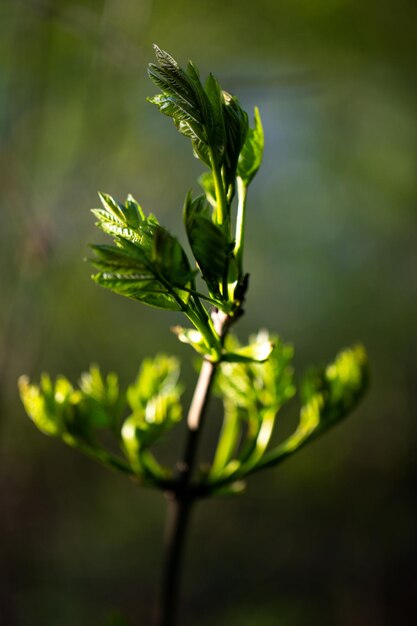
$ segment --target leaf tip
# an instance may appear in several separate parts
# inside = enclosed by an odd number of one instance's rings
[[[30,380],[28,376],[26,375],[20,375],[17,382],[19,390],[23,390],[23,389],[27,388],[30,383]]]

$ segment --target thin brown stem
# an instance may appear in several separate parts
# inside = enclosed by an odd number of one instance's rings
[[[184,553],[184,548],[190,512],[195,496],[191,488],[191,482],[196,463],[198,446],[210,393],[216,370],[217,364],[204,360],[190,407],[187,422],[187,437],[183,459],[179,467],[179,477],[175,491],[167,494],[169,510],[168,515],[166,537],[166,554],[162,579],[161,592],[157,609],[155,626],[175,626],[177,618],[177,613],[180,578]]]
[[[168,497],[168,514],[166,532],[166,553],[159,601],[157,607],[156,622],[156,626],[175,626],[177,617],[180,577],[182,568],[185,539],[191,507],[192,500],[183,498],[181,500],[171,493]]]
[[[178,468],[179,474],[175,485],[167,494],[169,508],[166,532],[166,552],[160,593],[156,616],[155,626],[176,626],[180,581],[188,523],[192,506],[200,494],[193,487],[192,480],[196,465],[198,448],[211,390],[219,363],[204,359],[187,417],[187,437],[183,456]],[[227,314],[214,309],[211,316],[214,328],[222,343],[230,325],[230,319]]]

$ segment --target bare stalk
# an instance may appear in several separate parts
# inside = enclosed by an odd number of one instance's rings
[[[184,552],[184,548],[190,513],[194,498],[190,489],[191,481],[197,457],[197,451],[211,388],[216,370],[216,364],[208,361],[203,361],[203,363],[190,407],[187,422],[187,437],[184,455],[179,467],[179,476],[176,490],[168,493],[168,514],[165,543],[166,548],[160,596],[157,609],[155,626],[175,626],[177,615],[179,588]]]
[[[219,363],[204,360],[202,366],[191,403],[187,419],[187,435],[183,458],[178,467],[179,474],[175,489],[167,493],[168,505],[168,514],[165,543],[165,559],[160,594],[158,601],[155,626],[175,626],[177,622],[177,614],[180,578],[182,569],[185,543],[191,509],[196,497],[192,489],[192,479],[197,459],[198,446],[203,426],[211,390]],[[218,311],[213,317],[214,327],[222,340],[227,329],[228,316]]]

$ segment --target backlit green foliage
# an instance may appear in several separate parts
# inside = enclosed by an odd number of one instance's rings
[[[225,417],[214,461],[210,473],[210,482],[215,482],[243,476],[255,468],[265,452],[272,434],[276,416],[281,407],[295,394],[291,361],[293,354],[293,347],[281,343],[278,337],[271,337],[264,331],[250,338],[249,347],[257,353],[265,349],[265,362],[225,362],[221,365],[217,380],[217,392],[223,400]],[[235,353],[242,351],[235,336],[228,336],[228,343]]]
[[[39,385],[31,384],[26,376],[19,379],[20,394],[27,413],[38,428],[47,435],[61,438],[67,444],[78,449],[108,466],[136,476],[146,484],[150,475],[155,478],[169,475],[146,449],[182,418],[180,399],[182,389],[178,382],[180,369],[177,359],[163,355],[159,355],[153,359],[145,359],[136,380],[125,390],[120,390],[117,376],[112,373],[104,378],[96,365],[81,376],[78,387],[73,387],[66,378],[59,376],[54,383],[47,374],[43,374]],[[98,437],[98,430],[109,430],[114,437],[115,449],[119,447],[120,455],[115,454],[105,447]]]
[[[115,246],[101,245],[92,246],[95,256],[92,263],[100,271],[92,277],[99,284],[117,293],[163,309],[182,310],[188,305],[189,293],[182,288],[191,288],[193,281],[193,276],[188,259],[179,242],[160,226],[156,218],[152,215],[145,217],[141,208],[130,195],[123,206],[106,194],[99,194],[104,208],[92,210],[98,220],[97,225],[106,233],[114,236]]]
[[[237,99],[222,89],[217,81],[211,73],[203,86],[201,82],[199,72],[192,62],[189,63],[186,71],[182,70],[177,63],[169,54],[154,46],[158,64],[150,64],[148,72],[151,79],[162,92],[162,93],[148,100],[159,107],[160,112],[171,117],[178,131],[191,139],[194,152],[197,157],[212,169],[223,170],[223,175],[226,193],[229,197],[233,196],[238,162],[248,131],[248,116],[241,108]]]
[[[180,341],[188,344],[213,367],[217,375],[215,391],[223,399],[224,421],[210,467],[201,468],[198,486],[203,494],[240,491],[245,477],[261,468],[273,466],[343,418],[357,405],[367,385],[367,359],[363,347],[357,346],[341,352],[331,364],[308,374],[301,388],[301,406],[299,424],[294,433],[278,446],[271,447],[270,443],[277,415],[296,393],[292,364],[293,348],[265,330],[250,338],[244,346],[229,331],[242,314],[248,283],[243,260],[247,190],[262,163],[264,136],[259,110],[255,108],[253,128],[249,126],[248,116],[235,97],[223,90],[212,75],[203,83],[196,67],[190,62],[184,71],[169,54],[155,46],[156,63],[149,66],[149,76],[161,92],[149,100],[172,119],[179,132],[190,140],[194,154],[206,168],[198,181],[204,193],[187,192],[183,209],[183,218],[193,260],[189,259],[177,238],[161,226],[154,215],[145,213],[131,195],[122,205],[107,194],[99,194],[102,207],[93,210],[99,228],[114,239],[112,245],[93,245],[94,281],[113,292],[161,309],[183,312],[192,327],[176,326],[173,330]],[[175,472],[159,464],[153,453],[154,446],[182,417],[179,363],[174,357],[159,355],[143,362],[137,378],[126,390],[120,390],[116,374],[103,377],[96,365],[82,376],[77,388],[60,375],[54,383],[45,373],[37,386],[24,377],[20,379],[20,392],[25,409],[37,427],[45,434],[56,437],[112,468],[128,473],[143,484],[174,490],[178,484]],[[110,431],[120,452],[116,454],[105,447],[97,434],[103,429]],[[198,277],[205,286],[202,292],[198,286]]]
[[[124,448],[133,467],[139,474],[146,469],[146,463],[150,454],[144,455],[145,450],[153,443],[167,430],[181,420],[182,414],[182,408],[180,403],[181,387],[178,383],[179,373],[179,363],[175,358],[160,355],[154,359],[146,359],[142,365],[136,381],[127,389],[127,401],[132,412],[123,425],[121,432]]]

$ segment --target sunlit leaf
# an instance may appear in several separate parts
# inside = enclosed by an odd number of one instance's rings
[[[300,413],[300,422],[295,432],[276,448],[267,453],[260,463],[262,467],[272,466],[278,463],[324,431],[338,422],[354,409],[363,395],[367,387],[369,378],[367,357],[363,346],[358,345],[341,352],[332,363],[320,370],[312,370],[305,380],[302,391],[303,403]]]
[[[46,373],[42,375],[39,385],[31,384],[27,377],[20,377],[19,382],[20,395],[26,411],[39,430],[48,435],[58,437],[66,444],[77,449],[108,467],[129,474],[134,474],[124,461],[106,450],[95,439],[94,431],[98,427],[107,427],[115,429],[124,403],[124,395],[120,393],[115,375],[111,374],[106,378],[102,377],[97,367],[93,365],[89,372],[82,375],[79,388],[74,388],[66,378],[58,376],[54,382]]]
[[[184,328],[180,326],[176,326],[171,329],[181,342],[189,345],[193,347],[199,354],[206,355],[207,353],[207,346],[201,333],[195,329],[191,328]]]
[[[248,352],[252,349],[254,354],[258,353],[258,356],[265,356],[269,351],[269,356],[265,362],[261,363],[226,362],[221,365],[217,381],[217,387],[222,395],[238,406],[247,410],[252,407],[259,408],[274,408],[278,409],[294,395],[293,370],[290,364],[293,354],[292,346],[283,343],[275,336],[270,337],[264,330],[251,338],[249,345],[242,350]],[[234,336],[229,335],[225,344],[226,353],[238,354],[242,347]]]
[[[244,346],[239,348],[233,352],[227,352],[223,354],[222,359],[224,362],[247,363],[261,363],[266,362],[275,347],[272,342],[268,340],[261,340],[261,341]]]
[[[158,223],[153,215],[145,216],[141,208],[130,195],[124,205],[119,204],[106,194],[100,194],[104,209],[94,211],[100,226],[105,232],[114,236],[115,246],[103,245],[92,246],[95,257],[91,262],[100,271],[91,278],[100,285],[116,293],[159,308],[178,311],[183,309],[189,298],[188,289],[193,281],[193,273],[186,255],[178,240],[162,227]]]
[[[104,377],[97,365],[92,365],[88,372],[83,373],[80,379],[79,387],[81,392],[79,406],[81,412],[90,423],[96,427],[103,427],[116,428],[120,419],[125,402],[124,394],[120,392],[117,374],[111,373]]]
[[[224,168],[226,190],[231,189],[229,202],[233,193],[237,162],[246,137],[248,126],[247,114],[242,110],[236,98],[222,90],[217,80],[210,73],[203,88],[197,68],[190,62],[185,72],[171,56],[154,45],[157,63],[149,65],[148,75],[162,93],[148,99],[151,103],[156,105],[162,113],[172,118],[175,125],[179,132],[191,140],[195,155],[209,167]]]
[[[115,274],[107,272],[103,272],[92,276],[93,280],[102,287],[109,289],[115,293],[141,302],[154,307],[174,311],[181,311],[182,307],[174,293],[182,300],[183,298],[187,299],[190,294],[175,291],[171,292],[154,280],[153,276],[145,277],[139,275],[135,276],[126,276],[121,273]]]
[[[257,465],[265,453],[273,431],[276,416],[280,408],[294,395],[293,372],[290,364],[293,354],[291,346],[282,344],[277,337],[270,337],[265,331],[261,331],[258,335],[251,337],[249,345],[242,348],[234,335],[229,335],[225,343],[226,359],[230,358],[230,362],[222,362],[216,385],[217,392],[223,397],[225,416],[221,434],[219,439],[218,448],[209,477],[211,481],[231,479],[243,476]],[[256,362],[255,357],[259,357],[262,362]]]
[[[30,383],[28,377],[22,375],[19,379],[19,388],[21,400],[28,415],[40,431],[50,436],[60,436],[65,429],[65,418],[64,414],[71,403],[70,399],[74,389],[66,379],[60,378],[57,387],[53,384],[50,378],[47,374],[43,374],[41,378],[41,382],[39,386]]]
[[[201,143],[208,147],[207,124],[205,113],[208,108],[207,97],[202,87],[198,74],[193,66],[188,68],[189,73],[185,72],[169,54],[154,45],[154,49],[158,64],[149,63],[148,74],[152,81],[161,89],[162,93],[147,100],[156,105],[162,113],[172,118],[179,132],[197,142]]]
[[[311,410],[319,414],[319,429],[325,429],[345,416],[355,407],[366,389],[368,382],[368,365],[366,353],[362,345],[347,349],[338,354],[335,360],[322,370],[312,370],[305,379],[302,388],[303,404],[302,413]]]
[[[237,169],[237,174],[243,181],[246,186],[248,186],[257,172],[261,164],[262,160],[264,145],[264,137],[262,124],[259,111],[257,107],[255,107],[254,114],[254,127],[248,130],[247,136],[239,157]]]
[[[132,412],[123,424],[121,432],[126,451],[133,466],[140,466],[140,454],[167,430],[180,420],[182,416],[182,410],[180,399],[182,388],[178,382],[180,368],[177,359],[163,355],[159,355],[152,359],[147,359],[143,362],[136,381],[128,387],[127,400]]]

